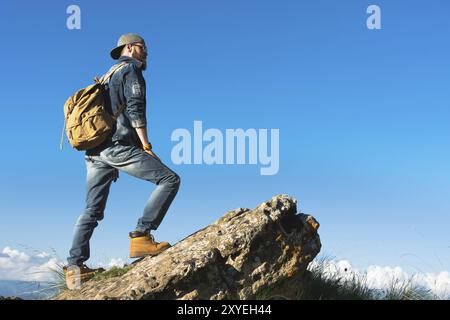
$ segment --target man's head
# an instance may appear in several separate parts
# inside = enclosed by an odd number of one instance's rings
[[[129,33],[121,36],[118,41],[117,47],[112,50],[110,54],[113,59],[117,59],[122,56],[126,56],[134,58],[142,62],[143,64],[143,68],[145,71],[147,64],[147,50],[145,42],[143,38],[136,34]]]

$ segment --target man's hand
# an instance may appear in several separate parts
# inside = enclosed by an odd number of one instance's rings
[[[151,150],[144,150],[145,153],[146,151],[146,153],[160,161],[161,161],[157,155]]]

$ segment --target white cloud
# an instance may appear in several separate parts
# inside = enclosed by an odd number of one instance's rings
[[[117,267],[122,268],[126,263],[123,259],[119,258],[113,258],[108,262],[99,262],[97,265],[97,267],[102,267],[106,269],[109,269],[113,267]]]
[[[46,258],[50,256],[50,254],[46,252],[42,252],[38,254],[35,256],[41,258]]]
[[[425,274],[419,274],[415,275],[414,280],[417,283],[426,287],[430,289],[434,292],[441,297],[450,297],[450,272],[441,272],[438,274],[433,274],[429,273]]]
[[[122,268],[125,264],[125,263],[121,258],[115,259],[117,258],[112,258],[108,265],[109,268],[114,267],[118,267]]]
[[[12,249],[8,247],[5,247],[2,252],[4,255],[8,256],[8,257],[21,262],[28,262],[30,258],[27,254],[24,253],[17,250]]]
[[[413,286],[419,286],[429,290],[440,298],[447,299],[450,297],[450,273],[445,271],[437,274],[429,273],[423,273],[409,274],[400,267],[378,266],[374,265],[370,266],[365,270],[361,271],[353,267],[349,261],[345,260],[334,261],[334,260],[320,262],[314,261],[310,264],[309,269],[320,267],[326,277],[332,278],[339,277],[346,281],[350,281],[356,278],[364,279],[368,287],[374,289],[385,290],[394,287],[398,288],[405,284],[409,283]]]
[[[385,289],[391,286],[399,288],[402,284],[408,282],[410,276],[404,271],[400,267],[376,266],[369,266],[366,272],[367,279],[367,283],[370,288],[379,289]]]
[[[0,253],[0,280],[18,280],[27,281],[50,282],[56,281],[56,274],[53,270],[57,270],[66,263],[62,261],[46,252],[35,251],[31,254],[7,247],[5,247]],[[92,267],[102,267],[106,269],[109,269],[115,266],[119,267],[123,267],[126,263],[122,258],[113,258],[109,261],[104,263],[98,263],[94,266],[88,265]]]
[[[38,281],[42,282],[47,281],[55,281],[55,275],[50,269],[56,269],[59,262],[57,258],[51,256],[45,252],[38,252],[37,254],[31,255],[9,247],[5,247],[0,256],[0,280],[7,280]]]

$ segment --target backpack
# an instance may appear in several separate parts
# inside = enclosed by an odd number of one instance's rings
[[[104,75],[100,79],[94,78],[95,83],[84,88],[76,92],[75,94],[68,98],[64,105],[64,126],[61,136],[60,149],[63,150],[63,137],[65,128],[69,142],[74,149],[79,150],[86,150],[94,148],[104,142],[111,132],[114,124],[124,108],[122,104],[115,115],[111,115],[106,108],[106,103],[109,98],[106,91],[105,84],[107,84],[114,73],[127,64],[126,61],[122,63],[115,65]]]

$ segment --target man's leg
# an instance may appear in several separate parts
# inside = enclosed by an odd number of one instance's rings
[[[161,173],[164,177],[159,183],[151,195],[143,211],[143,216],[139,219],[136,227],[136,231],[145,232],[151,230],[157,230],[164,217],[167,212],[179,189],[180,179],[176,173],[164,166],[166,169],[162,169]]]
[[[130,146],[115,145],[102,151],[101,156],[104,161],[120,170],[138,178],[151,182],[157,185],[156,189],[152,193],[144,209],[143,216],[139,219],[136,227],[136,231],[145,232],[152,230],[156,230],[162,221],[177,193],[180,185],[180,177],[160,161],[151,156],[141,149],[136,147]]]
[[[76,265],[84,263],[90,256],[90,250],[89,241],[95,228],[98,224],[98,221],[102,220],[104,215],[104,211],[111,183],[117,178],[117,169],[94,159],[98,157],[93,157],[85,156],[87,172],[87,183],[86,206],[84,211],[79,217],[75,225],[72,246],[70,250],[70,256],[67,260],[69,265]]]

